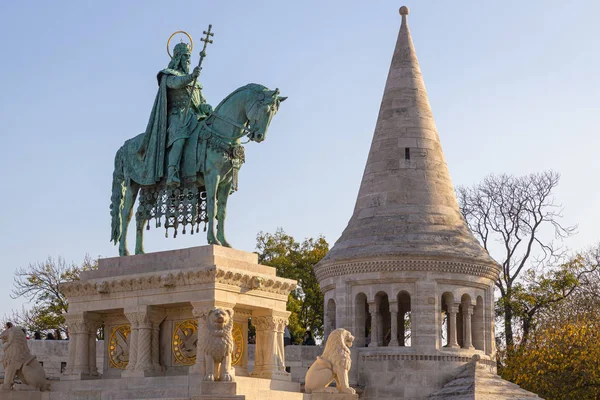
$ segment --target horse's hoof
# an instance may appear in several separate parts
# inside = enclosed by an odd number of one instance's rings
[[[209,244],[214,245],[223,246],[221,242],[219,240],[215,239],[211,240],[209,238],[208,242]]]

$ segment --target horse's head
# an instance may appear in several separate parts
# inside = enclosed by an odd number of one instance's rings
[[[271,120],[278,110],[280,103],[288,98],[279,96],[279,89],[274,90],[265,90],[257,92],[257,97],[254,102],[249,102],[246,107],[246,114],[251,132],[248,136],[251,141],[261,142],[265,139],[267,130]]]

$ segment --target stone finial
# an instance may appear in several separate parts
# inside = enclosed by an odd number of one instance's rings
[[[409,8],[406,6],[401,6],[399,10],[400,15],[405,16],[409,14],[410,12]]]

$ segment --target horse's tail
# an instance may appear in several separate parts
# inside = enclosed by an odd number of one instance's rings
[[[111,241],[116,245],[119,241],[121,237],[121,212],[123,205],[123,193],[125,188],[124,184],[125,179],[124,172],[124,159],[121,153],[125,150],[123,145],[117,152],[115,158],[115,165],[113,174],[111,202],[110,209],[111,209],[110,213],[112,218],[111,225]]]

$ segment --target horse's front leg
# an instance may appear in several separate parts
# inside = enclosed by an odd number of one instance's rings
[[[144,231],[147,223],[147,219],[138,212],[136,215],[136,243],[135,254],[145,254],[143,241],[144,239]],[[139,210],[139,205],[138,208]]]
[[[232,184],[232,179],[227,179],[229,180],[222,181],[218,188],[217,195],[218,204],[217,213],[218,224],[217,229],[217,237],[223,246],[228,247],[232,247],[226,239],[225,234],[225,224],[227,203],[229,195],[231,190]]]
[[[125,195],[122,212],[122,219],[121,234],[119,246],[119,255],[124,256],[129,255],[129,251],[127,249],[127,234],[128,226],[131,220],[132,216],[133,207],[135,203],[139,189],[139,185],[131,182],[131,184],[126,186]]]
[[[217,238],[215,234],[214,221],[216,213],[216,193],[220,178],[218,174],[216,169],[209,169],[205,176],[205,184],[207,199],[206,197],[207,205],[207,212],[208,224],[207,239],[209,244],[221,245],[221,242]]]

